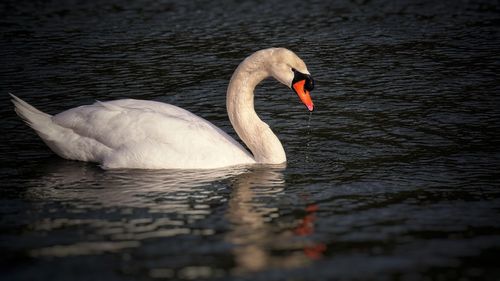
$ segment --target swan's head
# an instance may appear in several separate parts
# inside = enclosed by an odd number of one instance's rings
[[[271,59],[268,64],[269,70],[272,76],[283,84],[294,90],[294,91],[299,97],[303,104],[307,107],[309,111],[313,111],[314,107],[310,94],[314,87],[314,82],[304,62],[294,53],[288,49],[280,48],[271,48],[273,49],[268,49],[271,54]]]

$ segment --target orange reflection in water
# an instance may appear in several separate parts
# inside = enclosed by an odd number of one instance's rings
[[[306,214],[299,224],[295,230],[295,234],[299,236],[309,236],[314,233],[315,229],[316,212],[319,210],[319,206],[316,204],[311,204],[306,207]],[[314,260],[319,259],[322,257],[327,248],[324,243],[316,243],[314,244],[305,246],[303,250],[305,255]]]

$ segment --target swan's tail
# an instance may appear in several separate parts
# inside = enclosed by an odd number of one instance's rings
[[[82,137],[69,128],[66,128],[60,125],[54,120],[53,116],[40,111],[14,95],[10,94],[12,101],[15,106],[15,111],[40,137],[49,147],[55,153],[63,158],[75,160],[98,162],[103,156],[103,151],[111,150],[106,146],[91,138]]]
[[[38,110],[24,101],[12,94],[10,94],[12,101],[15,106],[15,111],[29,126],[35,130],[42,139],[50,139],[51,132],[53,131],[53,123],[51,118],[52,116]]]

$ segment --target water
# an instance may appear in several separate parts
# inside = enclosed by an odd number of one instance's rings
[[[499,118],[500,114],[499,3],[495,1],[283,1],[227,2],[199,1],[6,1],[0,3],[0,99],[1,103],[0,178],[0,239],[2,280],[124,280],[191,279],[220,280],[239,279],[262,280],[499,280],[500,228]],[[293,93],[275,81],[264,81],[256,91],[256,108],[262,119],[269,123],[284,144],[288,159],[287,167],[259,167],[199,172],[187,171],[102,171],[97,165],[63,160],[53,155],[29,128],[15,115],[7,93],[11,92],[51,115],[82,104],[127,97],[156,100],[176,104],[206,118],[234,136],[225,112],[225,92],[228,80],[239,62],[253,51],[273,46],[289,47],[303,58],[317,82],[312,94],[316,110],[311,116]]]

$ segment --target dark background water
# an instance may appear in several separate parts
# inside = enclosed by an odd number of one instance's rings
[[[500,234],[500,142],[498,137],[500,110],[500,14],[498,1],[222,1],[6,1],[0,2],[0,130],[0,263],[2,280],[151,280],[155,279],[343,280],[499,280]],[[12,92],[45,112],[54,114],[79,105],[127,97],[156,100],[176,104],[204,117],[234,136],[225,111],[225,91],[232,72],[241,60],[255,50],[279,45],[293,50],[303,58],[317,82],[313,97],[317,110],[310,116],[289,89],[269,79],[256,90],[256,109],[283,141],[289,162],[286,169],[260,167],[214,171],[104,171],[95,165],[58,159],[14,113],[7,93]]]

